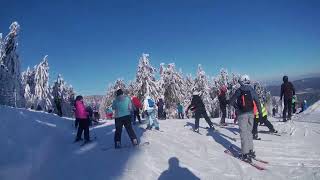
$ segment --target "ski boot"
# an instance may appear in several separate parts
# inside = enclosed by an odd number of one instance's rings
[[[138,144],[138,143],[137,139],[133,139],[132,142],[133,146],[137,146]]]
[[[218,125],[223,126],[227,126],[227,123],[223,122],[219,122],[221,123]]]
[[[77,138],[73,141],[76,142],[84,140],[81,138]]]
[[[251,150],[250,150],[248,155],[253,159],[257,158],[256,157],[255,151]]]
[[[278,133],[278,131],[274,129],[273,129],[268,132],[272,133]]]
[[[119,141],[118,140],[115,144],[115,149],[120,149],[121,147],[121,142]]]
[[[146,128],[146,130],[151,130],[152,128],[153,127],[148,125]]]
[[[253,137],[254,140],[260,140],[260,137],[259,139],[258,134],[254,134]]]
[[[210,128],[213,132],[215,129],[213,125],[212,123],[209,127],[209,130]]]
[[[160,130],[159,127],[155,127],[155,129],[159,131]]]
[[[193,132],[199,133],[199,128],[197,128],[193,130],[195,131]]]
[[[249,154],[249,153],[245,154],[242,154],[240,157],[241,160],[248,163],[252,163],[252,160],[250,155]]]

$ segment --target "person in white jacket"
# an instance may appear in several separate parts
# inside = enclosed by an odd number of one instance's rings
[[[156,105],[154,99],[153,100],[150,96],[146,96],[145,100],[144,101],[144,111],[146,115],[147,123],[148,121],[147,128],[145,129],[151,130],[153,126],[154,126],[156,130],[159,130],[159,123],[156,117]]]

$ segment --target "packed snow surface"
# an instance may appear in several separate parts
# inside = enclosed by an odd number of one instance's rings
[[[91,138],[96,140],[89,144],[80,148],[80,143],[73,143],[75,132],[72,119],[61,118],[55,115],[21,109],[17,109],[0,106],[0,180],[69,180],[73,179],[82,180],[102,180],[113,179],[134,180],[173,179],[236,180],[240,179],[247,180],[283,180],[293,179],[320,180],[320,107],[316,105],[313,110],[305,114],[296,115],[293,121],[285,123],[281,122],[276,118],[269,118],[281,136],[266,134],[267,128],[263,126],[259,126],[261,141],[254,141],[255,150],[258,157],[269,162],[268,166],[262,164],[267,170],[261,171],[224,153],[225,149],[231,144],[240,147],[239,131],[237,125],[232,125],[233,120],[228,120],[228,127],[217,127],[219,132],[215,132],[205,129],[207,125],[202,118],[200,122],[200,134],[195,133],[191,130],[194,124],[194,119],[178,119],[160,120],[161,133],[155,130],[145,131],[145,124],[133,126],[141,142],[150,142],[150,144],[136,148],[125,148],[118,150],[112,148],[106,151],[101,149],[113,146],[114,122],[110,120],[101,125],[91,128]],[[122,145],[130,144],[125,129],[122,138]],[[212,119],[216,124],[220,119]]]

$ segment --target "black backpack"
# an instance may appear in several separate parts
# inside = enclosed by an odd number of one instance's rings
[[[241,94],[238,98],[237,101],[237,105],[240,111],[243,112],[248,112],[253,111],[254,107],[253,100],[251,93],[248,89],[248,91],[240,90]]]

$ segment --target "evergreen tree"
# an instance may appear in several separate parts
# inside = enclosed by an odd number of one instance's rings
[[[53,85],[52,90],[52,94],[54,101],[54,110],[58,115],[63,116],[72,117],[73,113],[72,111],[74,104],[74,97],[75,93],[72,87],[72,86],[67,85],[67,84],[62,77],[63,76],[59,74],[56,80]]]
[[[9,27],[10,31],[3,41],[1,34],[0,41],[0,104],[12,106],[16,106],[20,107],[24,106],[25,101],[24,100],[24,93],[22,87],[21,80],[20,65],[19,56],[17,52],[18,41],[17,39],[20,27],[20,26],[17,22],[13,22]]]
[[[137,95],[139,99],[144,99],[146,95],[150,95],[152,98],[157,99],[161,96],[158,84],[155,77],[156,70],[150,63],[149,58],[149,54],[142,54],[139,61],[136,77],[135,82],[137,90]]]
[[[167,116],[170,117],[175,117],[176,113],[177,102],[178,103],[182,103],[180,104],[184,105],[184,99],[186,95],[186,92],[184,91],[185,83],[183,78],[182,73],[176,71],[174,63],[171,63],[166,66],[163,64],[160,65],[160,77],[161,77],[159,82],[162,91],[161,94],[163,94],[167,111]]]
[[[208,78],[205,73],[205,72],[202,68],[200,64],[199,63],[198,68],[197,75],[194,82],[195,82],[194,86],[194,90],[192,91],[196,91],[199,92],[202,99],[206,107],[207,112],[210,112],[207,114],[212,114],[213,110],[214,110],[212,104],[212,99],[210,95],[210,91],[211,91]]]

